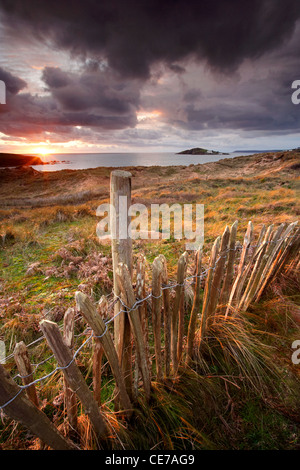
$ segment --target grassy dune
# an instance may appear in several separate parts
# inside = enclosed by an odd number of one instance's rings
[[[188,448],[300,448],[299,433],[299,368],[290,362],[292,340],[299,339],[299,329],[295,320],[300,303],[299,292],[299,280],[295,276],[288,279],[281,279],[251,311],[244,325],[233,325],[231,331],[216,331],[212,333],[221,340],[206,353],[216,359],[210,364],[201,358],[197,378],[193,371],[186,372],[173,398],[167,388],[158,387],[156,397],[149,409],[141,408],[134,426],[126,432],[121,429],[119,435],[127,448]],[[37,172],[31,168],[0,171],[0,339],[4,339],[10,355],[16,342],[22,340],[27,344],[40,336],[38,324],[42,316],[60,322],[67,308],[74,305],[74,293],[79,288],[97,300],[112,289],[112,267],[110,245],[105,243],[100,244],[96,236],[97,218],[95,214],[98,205],[108,201],[110,168],[54,172]],[[133,175],[133,201],[149,205],[153,203],[203,203],[205,207],[205,231],[204,266],[208,260],[208,255],[213,241],[223,230],[225,226],[239,220],[238,234],[241,242],[248,222],[252,220],[257,237],[262,224],[291,223],[299,218],[299,182],[300,152],[285,152],[222,160],[214,163],[176,167],[141,167],[127,168]],[[170,239],[158,241],[138,240],[134,243],[134,255],[143,252],[150,264],[159,253],[166,255],[171,275],[175,279],[177,259],[184,249],[184,242]],[[3,448],[27,448],[36,444],[21,426],[14,427],[10,420],[5,420],[0,426],[0,442]],[[63,409],[58,397],[58,376],[51,379],[43,393],[43,410],[59,424],[63,423]],[[221,343],[227,348],[239,334],[245,343],[245,350],[236,350],[238,361],[225,362]],[[85,350],[79,364],[89,382],[91,379],[90,350]],[[32,360],[37,363],[50,354],[45,346],[34,348]],[[107,399],[112,386],[109,374],[104,373],[104,377],[103,402]],[[252,373],[244,358],[244,351],[252,352],[254,368]],[[54,361],[39,368],[39,375],[53,369]],[[252,374],[265,375],[260,386],[251,380]],[[89,433],[84,444],[93,448],[93,439]],[[112,404],[107,407],[112,423],[114,419]],[[187,389],[189,393],[187,402],[181,399]],[[6,366],[14,372],[13,359]],[[149,426],[146,433],[144,426],[145,415]],[[82,415],[82,427],[87,430],[87,425]],[[244,383],[238,374],[246,376]],[[150,265],[147,274],[151,278]]]

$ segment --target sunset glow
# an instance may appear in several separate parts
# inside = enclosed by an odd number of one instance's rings
[[[51,152],[52,151],[45,147],[39,147],[35,149],[35,153],[41,156],[46,156],[50,154]]]

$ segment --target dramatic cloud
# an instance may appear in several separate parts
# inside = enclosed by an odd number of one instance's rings
[[[42,2],[38,0],[0,0],[1,30],[6,42],[14,44],[15,54],[7,54],[8,61],[0,70],[0,78],[6,82],[8,95],[7,105],[0,107],[0,132],[6,136],[65,141],[78,140],[96,142],[102,139],[105,133],[116,143],[137,143],[141,146],[174,141],[178,145],[193,136],[209,136],[211,132],[222,132],[225,140],[228,132],[256,134],[297,134],[300,128],[300,108],[291,103],[291,82],[299,78],[300,0],[201,0],[196,1],[176,0],[62,0],[58,2]],[[18,48],[22,46],[23,59],[22,65],[17,63]],[[38,75],[38,88],[34,90],[32,84]],[[51,51],[52,59],[47,61],[47,51]],[[54,51],[57,59],[61,53],[61,61],[56,61]],[[31,59],[35,65],[30,68]]]
[[[223,0],[187,2],[186,0],[131,0],[127,1],[111,0],[65,0],[58,2],[42,2],[38,0],[27,2],[23,0],[1,0],[0,4],[3,14],[3,23],[16,35],[29,36],[34,35],[42,41],[50,41],[58,47],[69,50],[75,54],[106,58],[111,67],[128,76],[141,77],[149,77],[151,67],[155,62],[162,61],[171,64],[192,55],[200,60],[206,59],[212,66],[222,70],[235,68],[246,58],[254,58],[278,46],[292,33],[296,22],[300,15],[300,4],[298,0],[285,0],[284,2],[276,0]]]
[[[1,80],[5,83],[6,87],[7,94],[11,95],[15,95],[17,94],[27,86],[26,82],[23,80],[13,75],[9,72],[0,67],[0,80]]]
[[[46,67],[42,72],[42,79],[47,87],[45,96],[39,96],[28,93],[19,93],[27,83],[0,68],[0,79],[4,80],[9,91],[14,91],[7,104],[0,107],[0,128],[2,133],[9,135],[16,135],[37,134],[47,132],[57,132],[57,126],[69,127],[72,134],[72,127],[81,126],[110,130],[133,127],[137,124],[136,112],[139,105],[140,85],[138,81],[125,81],[119,82],[109,70],[101,71],[102,70],[85,71],[81,74],[67,73],[58,68]]]

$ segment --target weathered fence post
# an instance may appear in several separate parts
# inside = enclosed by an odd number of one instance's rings
[[[134,338],[137,354],[145,391],[146,398],[150,399],[150,380],[148,366],[145,349],[144,337],[137,307],[133,308],[136,302],[132,285],[132,281],[126,265],[122,263],[120,263],[116,273],[121,293],[124,300],[129,309],[128,314],[129,319]]]
[[[243,309],[243,307],[246,311],[254,295],[261,277],[265,264],[267,260],[267,256],[265,254],[267,246],[265,241],[264,243],[255,264],[246,288],[242,298],[239,305],[239,309]]]
[[[0,363],[0,407],[6,405],[3,409],[10,418],[19,422],[28,428],[31,432],[42,440],[46,444],[55,450],[74,450],[78,448],[75,445],[62,436],[53,424],[44,413],[35,406],[20,389]],[[16,398],[10,402],[16,395]]]
[[[226,305],[228,301],[230,294],[230,288],[232,287],[232,283],[234,274],[234,263],[236,255],[236,250],[235,248],[237,231],[238,221],[235,221],[231,227],[230,232],[230,237],[228,247],[229,250],[227,266],[223,285],[220,296],[220,303],[222,307],[222,311],[225,315],[226,309]]]
[[[101,385],[102,373],[101,369],[102,367],[103,347],[100,339],[96,338],[94,340],[95,347],[94,345],[93,360],[93,387],[94,397],[99,406],[101,405],[101,389],[102,389]],[[98,304],[98,312],[103,320],[107,318],[108,310],[108,304],[106,296],[102,296]]]
[[[240,276],[239,285],[236,294],[235,299],[235,303],[238,309],[240,303],[241,297],[243,293],[243,288],[245,283],[247,279],[253,264],[253,262],[259,255],[262,248],[262,243],[265,238],[266,237],[270,237],[273,229],[273,225],[269,226],[268,232],[265,226],[266,225],[263,225],[259,235],[258,240],[256,245],[253,249],[252,253],[249,259],[248,263],[243,271],[241,278]]]
[[[162,361],[161,346],[162,348],[161,339],[161,327],[162,305],[162,292],[161,287],[163,266],[161,261],[159,257],[156,257],[153,262],[152,267],[152,319],[154,338],[155,353],[156,367],[156,371],[157,381],[162,381],[163,374],[162,373]]]
[[[77,395],[81,401],[86,412],[94,428],[94,430],[99,441],[107,437],[107,426],[99,410],[98,406],[91,393],[83,377],[74,360],[72,352],[69,349],[64,342],[57,324],[47,320],[41,320],[40,325],[41,329],[50,347],[53,352],[58,363],[61,368],[66,379],[72,389]]]
[[[196,326],[196,322],[200,312],[201,292],[200,294],[201,284],[201,277],[202,253],[202,249],[200,249],[196,252],[195,265],[195,274],[196,278],[195,283],[193,304],[189,322],[187,344],[187,365],[191,362],[193,355],[193,348],[195,336]]]
[[[30,384],[33,380],[33,375],[31,363],[29,357],[27,348],[24,342],[22,341],[17,343],[14,350],[14,357],[17,367],[20,376],[24,385]],[[31,385],[30,387],[26,388],[26,392],[28,397],[32,402],[35,406],[39,407],[39,402],[36,390],[35,385]]]
[[[167,262],[165,256],[161,254],[159,258],[162,264],[162,271],[161,275],[162,287],[163,302],[164,316],[164,330],[165,352],[165,376],[166,378],[170,376],[171,347],[171,317],[170,302],[170,298],[169,289],[165,287],[167,287],[168,283],[168,279]]]
[[[278,239],[277,243],[267,264],[265,269],[260,283],[259,283],[257,291],[255,295],[255,301],[258,301],[266,287],[268,285],[279,262],[280,257],[282,253],[282,249],[287,243],[288,238],[297,224],[297,222],[293,222],[284,231],[281,235],[281,239]]]
[[[224,275],[224,271],[226,262],[228,255],[228,246],[230,235],[230,230],[227,225],[222,236],[220,244],[220,248],[218,261],[216,264],[211,287],[211,292],[209,304],[207,310],[207,317],[209,321],[212,316],[214,321],[215,318],[216,310],[218,304],[219,296],[220,298],[221,285]]]
[[[220,244],[220,236],[215,241],[212,250],[208,270],[205,286],[203,300],[202,313],[201,317],[200,330],[199,332],[200,342],[199,346],[200,348],[206,331],[207,323],[207,314],[210,297],[211,291],[212,282],[216,265],[217,257],[219,252]]]
[[[132,412],[132,405],[126,390],[124,378],[120,367],[115,347],[114,346],[113,341],[105,323],[88,297],[82,292],[79,291],[75,293],[76,303],[79,310],[98,338],[101,342],[106,356],[109,363],[120,393],[120,401],[122,406],[126,412],[127,416],[131,416]]]
[[[182,316],[184,313],[182,310],[182,299],[184,296],[184,280],[186,272],[187,262],[187,252],[184,252],[179,259],[177,267],[177,284],[175,294],[175,299],[173,307],[171,325],[171,347],[173,374],[176,375],[178,369],[179,361],[181,357],[182,345],[179,345],[179,337],[183,339],[182,331],[181,330],[183,325],[182,322]]]
[[[132,240],[128,231],[130,221],[130,217],[128,214],[128,210],[131,203],[131,173],[120,170],[111,171],[110,188],[110,204],[114,209],[111,213],[111,238],[113,269],[113,279],[115,299],[120,295],[119,288],[116,277],[116,271],[119,263],[123,263],[127,265],[129,272],[132,278]],[[123,370],[127,391],[130,397],[132,397],[132,365],[131,334],[128,316],[123,313],[117,315],[121,309],[120,302],[115,302],[114,312],[116,316],[114,322],[114,328],[115,344],[120,364]]]
[[[253,236],[253,225],[251,221],[249,221],[246,233],[245,233],[242,251],[240,261],[238,266],[238,270],[236,278],[231,290],[227,307],[225,317],[226,319],[231,310],[235,297],[239,297],[239,293],[241,288],[241,280],[243,275],[246,259]]]
[[[146,259],[143,254],[139,254],[137,262],[136,283],[136,296],[138,300],[143,300],[146,296]],[[152,363],[150,355],[149,344],[149,328],[147,310],[147,304],[144,300],[138,307],[139,316],[141,321],[144,338],[145,345],[146,349],[146,354],[148,365],[150,380],[151,382],[151,367]]]
[[[78,434],[77,404],[76,394],[74,392],[70,387],[64,375],[64,395],[65,403],[69,425],[69,432],[70,436],[76,438]],[[74,342],[74,318],[75,312],[73,308],[69,308],[65,313],[64,318],[64,326],[63,335],[65,343],[69,348],[73,352]]]

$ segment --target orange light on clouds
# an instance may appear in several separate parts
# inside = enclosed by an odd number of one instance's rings
[[[162,114],[162,112],[158,110],[155,110],[151,111],[141,111],[137,113],[137,120],[140,122],[146,120],[159,118]]]

